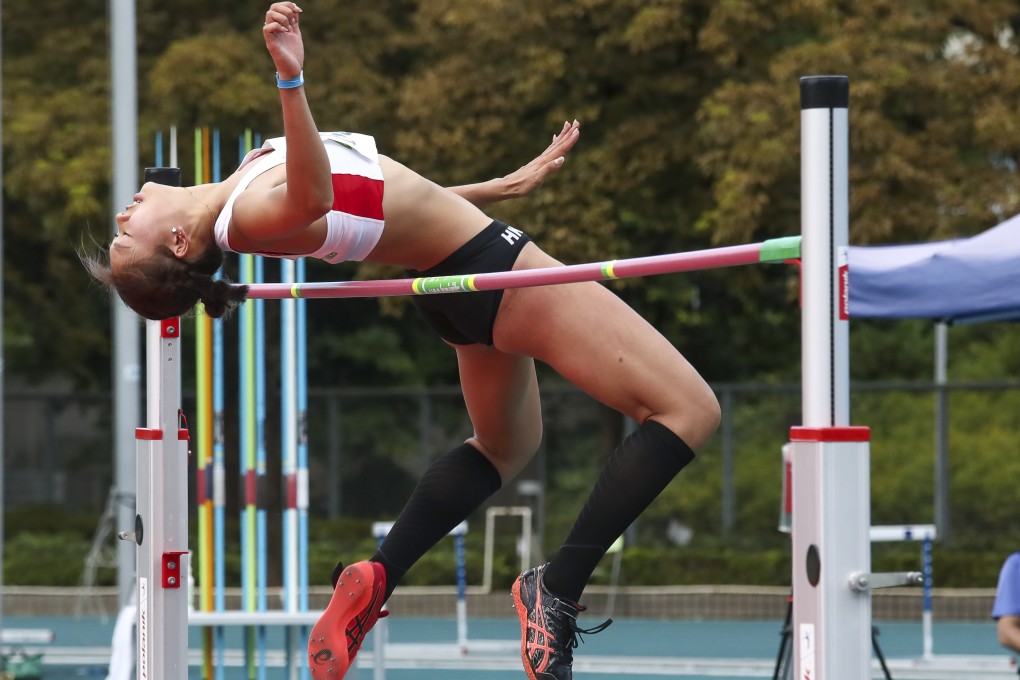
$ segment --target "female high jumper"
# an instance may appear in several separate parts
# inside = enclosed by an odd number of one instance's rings
[[[720,411],[713,391],[677,349],[629,306],[598,282],[496,291],[416,296],[412,300],[424,318],[456,352],[461,386],[474,435],[429,466],[375,556],[335,570],[333,598],[310,634],[308,666],[319,680],[343,677],[396,585],[419,558],[524,467],[538,449],[543,433],[535,360],[546,363],[581,390],[640,423],[605,463],[571,530],[550,562],[522,572],[511,589],[520,624],[522,660],[529,679],[569,680],[577,632],[588,632],[576,624],[583,590],[607,549],[689,462],[718,426]],[[247,287],[213,278],[227,251],[282,257],[314,257],[330,262],[353,260],[399,265],[415,277],[561,267],[520,229],[494,220],[477,207],[532,190],[557,167],[578,138],[577,123],[566,125],[542,156],[507,178],[453,189],[443,188],[377,151],[372,136],[318,131],[304,92],[304,48],[300,28],[301,9],[293,2],[274,2],[264,16],[263,37],[276,69],[285,136],[268,141],[223,182],[182,188],[145,183],[132,204],[116,216],[118,231],[105,258],[84,257],[93,276],[115,289],[126,304],[147,319],[162,319],[183,314],[201,300],[209,316],[220,316],[245,298]]]

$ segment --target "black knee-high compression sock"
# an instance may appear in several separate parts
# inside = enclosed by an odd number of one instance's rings
[[[606,462],[597,481],[563,545],[545,570],[543,582],[547,590],[556,597],[574,602],[579,600],[586,584],[597,565],[610,546],[665,488],[680,470],[694,459],[694,453],[687,444],[669,429],[655,421],[648,420],[623,441]]]
[[[465,443],[437,459],[426,471],[372,560],[382,563],[387,573],[386,599],[409,568],[435,544],[501,487],[501,478],[495,467],[477,448]]]

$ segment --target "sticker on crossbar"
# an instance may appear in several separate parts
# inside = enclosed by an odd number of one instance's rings
[[[463,275],[459,276],[424,277],[415,279],[412,284],[413,293],[420,295],[427,294],[436,294],[460,292],[473,292],[478,290],[474,284],[475,275]]]

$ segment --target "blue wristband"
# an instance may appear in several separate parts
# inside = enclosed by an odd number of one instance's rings
[[[291,89],[303,86],[304,82],[303,71],[295,78],[287,80],[282,80],[277,72],[276,76],[278,89]]]

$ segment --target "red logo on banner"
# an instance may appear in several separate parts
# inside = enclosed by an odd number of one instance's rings
[[[838,272],[839,290],[839,320],[849,320],[849,299],[848,264],[842,264],[839,268]]]

